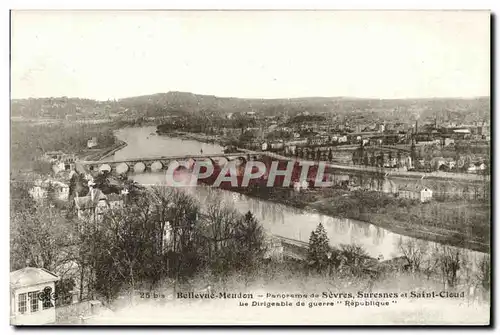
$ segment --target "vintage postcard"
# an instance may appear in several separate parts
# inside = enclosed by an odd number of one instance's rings
[[[15,10],[11,14],[10,289],[10,324],[18,325],[490,325],[491,190],[490,11],[45,11]]]

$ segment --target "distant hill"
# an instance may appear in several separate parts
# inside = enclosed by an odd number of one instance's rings
[[[11,116],[38,117],[51,117],[62,118],[66,115],[85,116],[105,116],[119,114],[130,116],[197,115],[217,117],[222,117],[232,113],[241,113],[254,112],[259,115],[273,116],[285,114],[292,116],[306,112],[312,114],[321,114],[328,118],[340,117],[349,119],[382,120],[402,122],[410,122],[416,119],[431,120],[437,117],[441,121],[471,122],[490,119],[490,97],[482,97],[469,99],[451,98],[411,99],[369,99],[345,97],[311,97],[287,99],[248,99],[228,97],[221,97],[173,91],[172,92],[132,97],[111,101],[98,101],[87,99],[61,98],[28,99],[12,100]]]

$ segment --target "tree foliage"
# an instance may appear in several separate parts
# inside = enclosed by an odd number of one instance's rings
[[[325,270],[328,265],[331,250],[329,244],[329,240],[326,231],[321,223],[319,223],[315,231],[311,233],[309,241],[309,248],[307,257],[308,263],[311,267],[319,272]]]

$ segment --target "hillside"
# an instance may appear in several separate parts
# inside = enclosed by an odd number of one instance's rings
[[[177,115],[189,115],[224,116],[230,113],[239,113],[254,112],[259,115],[270,116],[285,114],[292,116],[305,112],[313,114],[322,114],[328,118],[338,117],[342,118],[367,119],[401,122],[410,122],[416,119],[431,121],[436,117],[441,121],[468,122],[490,120],[490,97],[484,97],[468,99],[450,98],[416,99],[367,99],[344,97],[317,97],[286,99],[247,99],[196,94],[184,92],[168,92],[127,98],[111,101],[99,101],[87,99],[65,98],[52,98],[11,100],[11,116],[31,118],[42,117],[63,118],[67,115],[78,117],[111,117],[121,115],[131,117]]]

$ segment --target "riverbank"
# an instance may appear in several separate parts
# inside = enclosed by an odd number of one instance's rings
[[[217,135],[208,135],[200,133],[194,133],[178,131],[173,131],[171,132],[158,132],[158,136],[165,136],[184,139],[185,140],[195,140],[203,143],[216,144],[223,146],[228,142]]]
[[[117,151],[122,149],[127,146],[126,142],[120,140],[116,140],[116,143],[109,147],[102,148],[97,150],[98,151],[93,152],[82,157],[82,160],[93,161],[98,161],[104,159],[113,155]]]
[[[468,249],[486,253],[490,253],[490,206],[481,202],[472,201],[462,202],[455,201],[422,203],[405,199],[400,199],[375,192],[348,191],[339,189],[315,189],[299,192],[284,188],[235,188],[231,190],[248,196],[330,216],[352,219],[367,222],[398,234]]]

